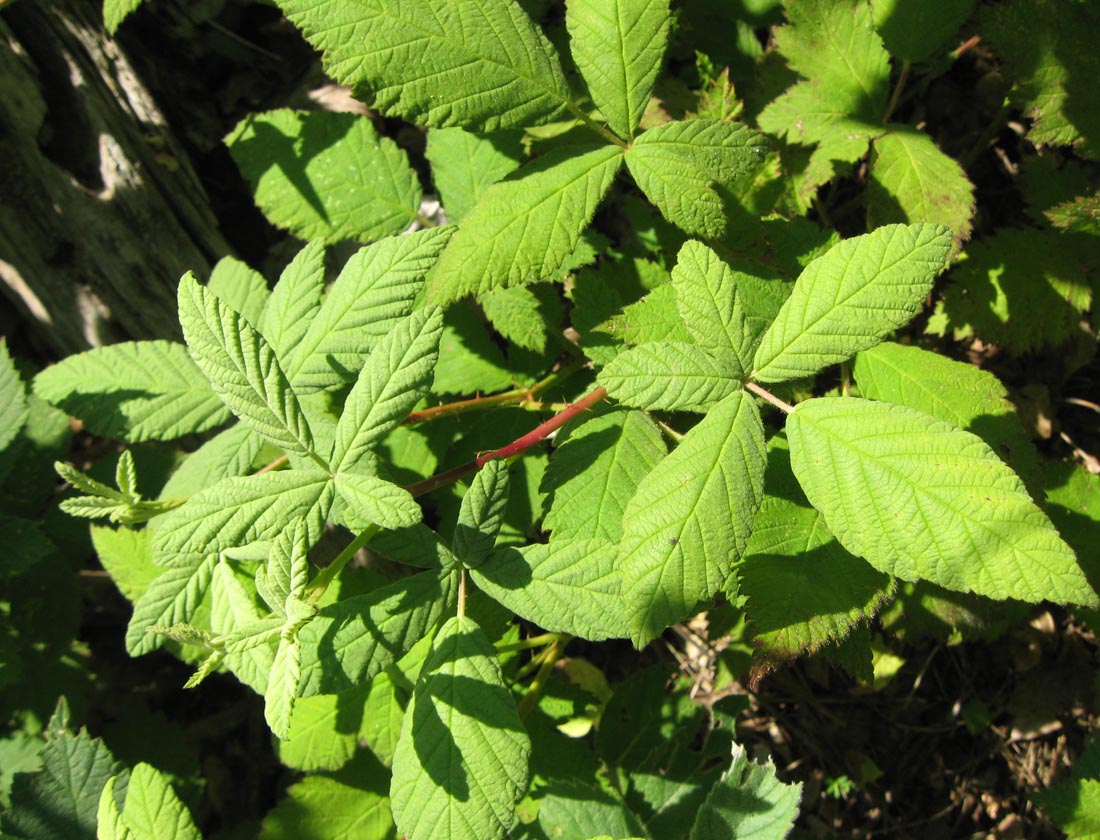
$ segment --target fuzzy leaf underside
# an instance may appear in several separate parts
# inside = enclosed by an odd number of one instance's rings
[[[390,793],[397,830],[410,840],[430,840],[444,836],[456,840],[490,840],[503,837],[516,820],[515,803],[527,784],[530,742],[503,678],[495,650],[479,626],[470,618],[452,618],[441,628],[423,668],[406,715],[394,757]]]
[[[792,467],[810,502],[824,514],[827,524],[843,546],[881,571],[906,580],[927,580],[953,590],[974,593],[1001,600],[1011,598],[1032,602],[1047,600],[1093,607],[1100,603],[1068,547],[1043,512],[1031,500],[1018,477],[978,437],[912,408],[849,398],[820,398],[801,403],[789,417],[786,428],[790,443]]]
[[[420,184],[402,149],[390,139],[377,134],[367,116],[327,111],[303,112],[282,109],[246,116],[225,141],[244,178],[251,186],[256,203],[271,222],[303,239],[322,239],[328,244],[348,239],[367,242],[400,232],[414,222],[421,198]]]
[[[621,538],[623,512],[641,480],[667,452],[659,427],[642,411],[616,411],[588,420],[572,432],[567,440],[555,450],[543,479],[541,489],[551,496],[550,507],[544,518],[544,527],[552,532],[555,540],[598,538],[617,541]]]
[[[665,627],[688,616],[700,603],[714,596],[726,582],[734,563],[744,551],[763,492],[765,454],[763,427],[754,402],[737,391],[709,411],[702,421],[688,432],[678,446],[645,476],[623,514],[623,537],[619,545],[619,562],[623,577],[623,592],[632,639],[640,647],[659,634]]]
[[[632,136],[648,103],[653,84],[661,67],[669,31],[670,19],[668,0],[573,0],[566,7],[566,23],[570,37],[570,49],[595,105],[603,114],[613,132],[625,140]]]
[[[622,151],[616,146],[573,147],[551,151],[486,190],[444,252],[428,283],[428,301],[440,304],[549,277],[575,249],[585,229],[622,163]]]
[[[893,225],[842,242],[809,264],[799,277],[789,298],[763,337],[756,351],[754,377],[766,383],[806,377],[873,346],[910,320],[921,308],[936,276],[944,269],[951,249],[951,233],[943,226],[922,224],[913,226]]]
[[[731,193],[739,178],[756,169],[764,160],[768,145],[762,136],[745,125],[705,119],[691,119],[671,122],[649,129],[637,137],[625,156],[628,169],[639,187],[667,219],[691,234],[709,238],[719,238],[724,234],[731,215],[736,215],[735,200]]]
[[[288,451],[303,454],[313,450],[313,434],[296,396],[270,345],[244,318],[224,304],[218,297],[197,283],[192,275],[185,275],[179,285],[179,316],[190,354],[220,397],[241,420],[274,444]]]
[[[472,578],[483,591],[517,615],[551,632],[566,633],[593,641],[630,636],[621,592],[622,576],[616,567],[617,551],[614,543],[601,539],[559,540],[517,548],[505,548],[495,552],[479,567],[471,571]]]
[[[454,231],[453,227],[437,227],[379,241],[358,251],[345,265],[327,293],[316,316],[309,324],[298,348],[286,364],[286,371],[295,389],[308,392],[332,387],[355,379],[371,349],[400,319],[409,315],[425,278]]]
[[[481,3],[476,0],[411,0],[398,4],[376,0],[279,0],[278,5],[317,50],[321,51],[326,71],[336,80],[357,90],[358,94],[382,113],[431,127],[460,126],[479,133],[533,125],[553,118],[563,110],[569,95],[560,63],[549,42],[516,2]]]
[[[96,434],[134,443],[150,440],[171,440],[190,434],[206,431],[228,421],[230,413],[191,358],[183,345],[165,341],[140,341],[106,346],[73,355],[39,373],[33,382],[36,395],[82,420],[88,430]]]
[[[615,400],[630,406],[655,410],[681,410],[704,411],[741,388],[741,372],[732,356],[717,358],[704,349],[691,344],[672,341],[661,341],[643,344],[620,353],[599,373],[597,380]]]

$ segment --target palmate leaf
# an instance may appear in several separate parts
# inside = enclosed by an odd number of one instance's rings
[[[951,233],[943,226],[923,224],[910,226],[892,225],[842,242],[809,264],[799,277],[792,292],[756,349],[754,377],[764,382],[776,382],[808,376],[874,346],[918,313],[937,275],[944,269],[951,249]]]
[[[619,564],[623,577],[623,590],[633,642],[640,648],[669,625],[688,616],[701,603],[715,595],[727,581],[734,562],[741,556],[750,534],[754,516],[762,498],[765,458],[763,427],[754,402],[737,391],[710,410],[701,422],[691,429],[677,447],[645,476],[623,514],[623,537],[619,545]]]
[[[457,127],[429,130],[425,154],[431,165],[433,183],[441,196],[448,221],[457,224],[475,205],[486,189],[518,168],[522,152],[520,132],[500,132],[487,136],[480,136]]]
[[[437,227],[379,241],[358,251],[346,264],[325,296],[320,308],[291,357],[284,362],[287,375],[296,390],[308,392],[329,388],[354,379],[372,348],[402,318],[408,316],[428,274],[455,229],[450,227]]]
[[[150,440],[171,440],[210,429],[227,421],[231,415],[182,345],[165,341],[143,341],[116,344],[73,355],[39,373],[33,382],[36,395],[82,420],[88,430],[95,434],[134,443]]]
[[[739,179],[754,172],[764,160],[767,147],[766,138],[744,125],[708,119],[691,119],[671,122],[649,129],[636,138],[625,156],[629,171],[640,188],[666,218],[690,234],[719,239],[725,232],[731,217],[739,213],[733,193]]]
[[[368,117],[329,111],[302,112],[284,109],[246,116],[226,138],[226,144],[245,180],[250,183],[256,203],[271,222],[303,239],[321,239],[328,243],[349,239],[368,242],[401,232],[415,220],[421,198],[420,184],[403,151],[391,139],[377,135]]]
[[[517,615],[551,632],[566,633],[593,641],[627,637],[629,633],[621,592],[622,576],[616,567],[617,549],[614,543],[601,539],[583,540],[559,540],[517,548],[507,547],[494,552],[482,565],[470,571],[472,578],[483,591]]]
[[[383,113],[429,127],[460,126],[481,133],[533,125],[550,120],[564,109],[570,95],[559,61],[550,43],[515,1],[483,3],[478,0],[416,0],[395,4],[382,0],[278,0],[283,11],[322,55],[326,71],[336,80],[355,89],[358,96]]]
[[[521,168],[511,176],[487,189],[443,254],[428,284],[428,300],[442,305],[465,296],[544,279],[556,271],[577,246],[581,236],[620,167],[623,152],[616,146],[574,147],[554,150]]]
[[[672,341],[661,341],[643,344],[618,354],[598,375],[598,382],[616,400],[627,405],[654,410],[683,410],[704,411],[741,388],[741,371],[731,353],[719,359],[706,350],[691,344]]]
[[[550,496],[550,507],[544,518],[544,527],[553,532],[553,540],[601,538],[617,542],[622,534],[622,515],[639,482],[667,452],[659,427],[644,413],[639,411],[615,411],[586,421],[572,432],[567,440],[556,449],[542,480],[541,490]]]
[[[1030,602],[1046,600],[1094,607],[1100,603],[1072,554],[1044,513],[1032,502],[1019,479],[980,438],[913,408],[849,398],[822,398],[801,403],[787,420],[792,466],[810,502],[823,513],[831,531],[849,551],[865,558],[873,567],[907,581],[927,580],[946,588],[1000,599],[1012,598]]]
[[[179,316],[190,354],[220,397],[242,421],[276,445],[288,451],[303,454],[312,453],[313,435],[297,399],[270,345],[252,326],[211,292],[198,284],[192,274],[186,274],[179,284]]]
[[[315,239],[300,250],[282,272],[264,310],[263,316],[258,326],[275,351],[276,357],[285,361],[291,359],[320,309],[325,280],[325,252],[323,240]]]
[[[948,226],[957,243],[970,238],[974,208],[973,187],[962,168],[956,161],[940,151],[930,137],[922,132],[907,127],[891,125],[888,132],[874,141],[870,165],[867,198],[867,222],[870,229],[896,222],[910,223],[927,222]]]
[[[397,830],[410,840],[429,840],[445,836],[454,840],[490,840],[503,837],[516,820],[515,803],[527,784],[530,741],[520,721],[514,700],[504,684],[495,650],[477,623],[466,617],[450,619],[439,631],[412,696],[394,758],[390,794]]]
[[[331,460],[335,471],[349,471],[394,428],[401,423],[430,387],[443,327],[443,310],[438,307],[426,307],[415,312],[398,322],[378,343],[369,357],[347,399],[336,429],[335,446]]]
[[[624,139],[631,138],[649,101],[653,84],[662,65],[670,23],[669,0],[573,0],[566,7],[566,23],[570,36],[570,50],[594,103],[607,120],[611,130]]]

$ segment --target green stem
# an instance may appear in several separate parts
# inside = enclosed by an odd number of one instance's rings
[[[883,124],[887,124],[897,105],[907,80],[911,67],[911,63],[907,58],[903,62],[899,77],[885,111],[882,120]]]
[[[776,397],[770,392],[755,383],[750,381],[744,383],[745,389],[755,394],[787,414],[794,412],[794,407],[789,404],[784,402]]]
[[[316,604],[325,593],[328,587],[342,571],[359,550],[363,547],[381,530],[380,526],[372,524],[365,529],[349,543],[331,563],[319,572],[310,585],[307,600],[310,604]]]
[[[566,640],[559,639],[550,645],[544,652],[539,655],[542,660],[541,666],[519,706],[518,711],[521,722],[534,709],[552,670],[565,646]]]
[[[583,123],[587,127],[596,133],[608,142],[625,149],[629,147],[627,142],[615,134],[605,127],[596,122],[587,114],[571,102],[566,102],[567,109]]]
[[[413,216],[416,222],[420,224],[422,228],[433,228],[439,225],[436,222],[418,212],[414,212]]]
[[[501,654],[518,651],[544,646],[562,640],[568,640],[570,636],[560,633],[545,633],[517,642],[500,646],[496,648],[498,654]]]

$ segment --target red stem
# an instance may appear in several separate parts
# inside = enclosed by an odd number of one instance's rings
[[[511,458],[536,445],[567,422],[606,398],[607,393],[604,388],[598,387],[581,399],[539,425],[535,429],[503,447],[483,454],[471,461],[440,473],[406,487],[407,491],[416,496],[430,492],[478,470],[493,458]]]

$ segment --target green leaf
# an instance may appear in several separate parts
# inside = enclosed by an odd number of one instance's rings
[[[1041,499],[1043,481],[1035,448],[1023,427],[1005,388],[994,375],[974,365],[959,362],[917,347],[885,342],[856,356],[852,371],[862,397],[908,406],[925,412],[982,438],[1022,479],[1034,498]]]
[[[224,139],[244,179],[250,183],[256,203],[272,223],[303,239],[320,239],[327,243],[350,239],[366,242],[401,232],[416,219],[421,197],[419,182],[404,153],[391,139],[377,135],[368,117],[330,111],[303,112],[281,109],[248,116]]]
[[[480,136],[456,127],[429,130],[425,154],[431,166],[433,182],[442,199],[448,222],[457,223],[470,212],[487,188],[518,168],[522,151],[519,132],[500,132],[487,136]]]
[[[103,0],[103,10],[104,26],[109,35],[114,36],[122,22],[134,11],[141,6],[143,0]]]
[[[264,445],[263,439],[247,425],[238,423],[218,434],[184,459],[182,464],[164,485],[159,497],[164,500],[189,496],[223,479],[248,473]]]
[[[524,166],[510,177],[489,187],[446,249],[428,285],[428,300],[441,305],[471,294],[479,295],[491,290],[547,278],[570,256],[622,163],[622,151],[616,146],[576,147],[555,150]]]
[[[392,330],[380,340],[370,355],[347,399],[336,430],[335,446],[331,461],[336,471],[349,471],[394,428],[399,425],[429,390],[443,327],[443,310],[437,307],[426,307],[415,312],[395,324]]]
[[[293,594],[299,598],[303,595],[307,584],[309,567],[308,560],[308,525],[304,519],[297,518],[290,521],[282,531],[272,541],[267,562],[256,570],[256,590],[275,614],[285,619],[287,599]]]
[[[513,374],[500,348],[482,319],[468,305],[450,306],[446,311],[444,331],[440,341],[440,353],[435,372],[433,392],[439,394],[493,393],[513,385]]]
[[[243,573],[239,574],[224,560],[215,567],[211,584],[211,629],[215,635],[227,637],[225,664],[238,679],[258,693],[263,694],[268,685],[275,657],[274,642],[278,639],[279,621],[269,616],[256,603],[250,580]]]
[[[598,373],[597,381],[616,400],[627,405],[654,410],[681,410],[704,411],[740,389],[742,372],[731,354],[718,359],[706,350],[691,344],[672,341],[661,341],[643,344],[620,353]]]
[[[605,837],[609,840],[616,838],[636,837],[644,834],[644,828],[638,817],[623,803],[606,791],[575,779],[552,781],[538,799],[538,825],[547,837],[599,839],[592,833],[611,831]]]
[[[474,568],[481,564],[492,550],[505,517],[509,494],[509,463],[499,458],[487,462],[477,473],[463,496],[452,542],[452,550],[455,556],[466,568]]]
[[[388,531],[384,531],[373,538],[370,544],[371,550],[399,563],[419,568],[437,570],[453,568],[457,560],[444,539],[436,532],[421,523],[410,527]]]
[[[510,1],[490,4],[467,0],[415,0],[398,6],[378,0],[351,3],[346,0],[279,0],[279,5],[315,48],[322,52],[326,71],[336,80],[355,89],[358,97],[385,114],[432,127],[456,125],[482,133],[543,123],[560,114],[570,97],[562,69],[551,45],[518,4]]]
[[[927,0],[917,3],[900,0],[871,0],[876,27],[891,55],[915,63],[924,62],[943,46],[950,44],[950,40],[972,13],[977,0]]]
[[[327,840],[393,840],[395,834],[389,800],[385,793],[388,779],[384,767],[361,753],[364,757],[333,776],[309,775],[289,788],[287,797],[264,817],[262,833],[265,840],[305,840],[312,838]]]
[[[755,171],[764,160],[768,145],[761,135],[744,125],[716,120],[690,119],[671,122],[649,129],[636,138],[625,156],[629,171],[640,188],[666,218],[690,234],[710,238],[722,238],[732,215],[736,217],[738,208],[732,194],[739,180]]]
[[[286,362],[293,357],[320,308],[325,282],[325,250],[323,240],[314,239],[301,249],[283,271],[265,307],[262,320],[257,326],[274,349],[276,357]]]
[[[1073,463],[1050,462],[1046,466],[1046,489],[1047,509],[1052,520],[1067,543],[1074,549],[1083,568],[1091,580],[1100,581],[1100,545],[1095,538],[1100,522],[1100,478]]]
[[[310,543],[318,538],[334,495],[330,475],[319,471],[287,470],[225,479],[195,494],[184,505],[157,519],[153,542],[157,562],[172,563],[176,555],[210,554],[275,537],[293,517],[306,517]]]
[[[206,284],[208,289],[255,328],[260,327],[270,295],[267,283],[263,276],[245,263],[231,256],[225,256],[216,263]]]
[[[102,526],[92,526],[90,530],[93,545],[100,562],[109,574],[121,593],[131,602],[138,600],[161,570],[153,564],[150,532],[146,529],[114,528]]]
[[[877,569],[905,580],[927,580],[950,589],[1001,599],[1012,598],[1030,602],[1046,600],[1092,606],[1100,604],[1070,550],[1012,472],[981,439],[920,411],[905,407],[848,398],[822,398],[801,403],[787,420],[792,466],[810,502],[823,513],[831,531],[849,551],[863,557]]]
[[[730,267],[711,249],[698,241],[687,241],[681,249],[671,276],[680,315],[694,343],[716,354],[732,355],[742,371],[750,369],[753,349],[763,326],[761,319],[751,317],[743,302],[739,286],[746,281],[751,292],[760,281]]]
[[[732,765],[712,787],[703,806],[699,810],[690,834],[690,840],[710,840],[721,837],[751,838],[755,840],[784,840],[789,834],[798,815],[802,791],[801,783],[785,784],[777,780],[772,762],[757,764],[748,758],[743,748],[734,745]]]
[[[299,635],[303,648],[301,667],[301,696],[342,691],[368,681],[410,650],[413,645],[439,623],[443,616],[454,609],[456,577],[448,571],[420,573],[378,588],[367,594],[344,599],[321,609],[316,617],[301,629]]]
[[[115,799],[114,787],[118,777],[111,777],[107,782],[102,791],[99,800],[96,821],[96,834],[97,840],[134,840],[133,835],[124,821]],[[6,840],[9,835],[0,835],[0,840]]]
[[[545,352],[547,332],[543,314],[540,310],[540,302],[530,287],[518,286],[516,287],[497,289],[479,296],[477,300],[488,319],[502,336],[519,346],[537,353]]]
[[[623,536],[619,546],[619,562],[623,577],[623,589],[633,641],[640,648],[669,625],[688,616],[701,603],[713,597],[726,582],[733,564],[743,553],[763,491],[765,452],[762,424],[754,402],[737,391],[709,411],[702,421],[690,430],[674,451],[662,460],[642,480],[623,513]]]
[[[316,391],[354,380],[370,351],[400,320],[412,312],[414,301],[422,288],[424,279],[455,229],[443,226],[386,239],[359,250],[346,264],[329,290],[316,316],[310,323],[294,354],[285,362],[287,373],[296,390]]]
[[[180,800],[163,774],[151,766],[141,762],[130,772],[121,819],[132,840],[202,840],[202,836],[195,825],[187,808]],[[113,788],[117,777],[113,777],[103,790],[99,804],[101,813],[105,806],[109,813],[116,808]]]
[[[595,105],[607,120],[611,130],[624,139],[631,138],[649,102],[652,87],[663,61],[671,19],[668,0],[643,0],[637,3],[626,0],[574,0],[566,7],[566,23],[569,32],[571,53]]]
[[[91,738],[84,729],[74,735],[61,726],[56,715],[47,730],[47,743],[41,752],[42,770],[36,773],[24,773],[14,776],[11,792],[11,808],[0,817],[4,831],[22,840],[96,840],[96,820],[100,793],[109,778],[118,771],[110,752],[101,740]]]
[[[410,840],[428,840],[445,836],[454,840],[489,840],[503,837],[516,820],[515,803],[527,784],[530,741],[520,721],[513,698],[504,684],[495,650],[479,626],[470,618],[452,618],[439,630],[408,707],[393,763],[391,798],[397,829]]]
[[[517,615],[551,632],[566,633],[593,641],[627,637],[629,633],[621,591],[622,577],[617,567],[617,550],[614,543],[600,539],[587,540],[553,540],[546,544],[532,544],[519,549],[508,547],[493,552],[483,564],[471,571],[472,578],[483,591]]]
[[[921,309],[935,278],[946,266],[951,246],[950,231],[940,226],[922,224],[913,226],[893,225],[844,241],[810,263],[800,275],[791,294],[756,350],[754,377],[765,382],[776,382],[808,376],[872,347],[908,321]]]
[[[974,189],[961,166],[952,158],[943,153],[926,133],[902,126],[891,125],[888,132],[874,141],[870,165],[867,198],[867,224],[870,229],[897,222],[906,223],[927,222],[948,226],[957,244],[970,237],[974,208]]]
[[[374,476],[354,473],[337,473],[335,477],[335,489],[349,506],[348,524],[357,529],[363,529],[370,525],[376,525],[386,528],[400,528],[414,525],[422,519],[421,508],[407,490]]]
[[[6,339],[0,339],[0,450],[4,449],[15,439],[29,415],[25,387],[16,370],[8,349]]]
[[[230,415],[181,344],[163,341],[144,341],[116,344],[73,355],[39,373],[34,379],[34,391],[40,397],[82,420],[88,430],[98,435],[133,443],[149,440],[171,440],[185,435],[205,431],[227,421]]]
[[[1047,818],[1052,820],[1066,833],[1068,840],[1095,840],[1100,837],[1100,779],[1077,779],[1073,781],[1053,785],[1046,789],[1029,794],[1029,798],[1042,810]]]
[[[597,327],[600,332],[606,333],[629,345],[666,341],[690,343],[691,337],[677,308],[676,291],[671,283],[665,283],[655,288],[639,300],[624,307],[622,311]]]
[[[830,642],[846,640],[855,626],[873,617],[891,597],[895,586],[889,578],[843,548],[827,528],[823,515],[809,504],[791,469],[786,438],[778,434],[769,442],[764,497],[753,524],[753,530],[738,570],[739,585],[729,590],[747,596],[746,613],[751,622],[754,643],[767,657],[783,661],[817,652]]]
[[[1025,108],[1025,114],[1033,121],[1027,137],[1036,144],[1073,145],[1082,156],[1095,160],[1100,158],[1100,100],[1097,88],[1091,81],[1100,75],[1100,56],[1092,46],[1100,19],[1096,5],[1089,3],[1063,3],[1056,0],[1012,0],[1004,3],[984,6],[977,24],[984,40],[1004,63],[1006,75],[1017,84],[1010,93],[1010,101]]]
[[[147,587],[134,604],[134,610],[126,632],[125,645],[130,656],[139,656],[162,646],[165,640],[163,636],[146,632],[147,628],[155,626],[167,627],[172,625],[189,623],[193,620],[209,588],[217,561],[216,554],[205,557],[192,558],[191,562],[163,570]]]
[[[241,420],[274,444],[288,451],[303,454],[313,452],[313,437],[308,422],[272,348],[259,333],[215,295],[198,284],[189,273],[180,281],[179,292],[180,319],[190,354],[221,398]]]
[[[345,766],[357,749],[357,733],[363,717],[364,699],[377,684],[387,678],[383,675],[375,678],[369,686],[360,686],[338,694],[320,694],[294,700],[287,739],[277,743],[278,758],[282,764],[300,771],[333,770]]]
[[[1100,193],[1063,202],[1043,211],[1044,215],[1055,227],[1070,233],[1082,233],[1094,235],[1100,235]]]
[[[271,669],[264,696],[265,702],[265,719],[273,734],[282,740],[286,740],[290,733],[291,716],[299,690],[301,647],[300,640],[295,636],[280,640]]]
[[[761,129],[801,145],[821,144],[819,164],[834,161],[856,161],[866,152],[868,140],[883,133],[882,119],[886,108],[890,74],[889,57],[874,27],[870,6],[863,2],[852,3],[847,0],[809,0],[786,3],[786,11],[790,25],[778,28],[774,34],[776,46],[791,68],[804,78],[764,108],[757,119]],[[815,180],[820,184],[829,179],[827,175]]]
[[[622,537],[622,513],[641,480],[667,452],[658,426],[642,412],[619,410],[587,420],[570,434],[569,438],[554,451],[540,488],[551,497],[543,526],[552,531],[554,541],[591,538],[603,538],[616,542]]]

